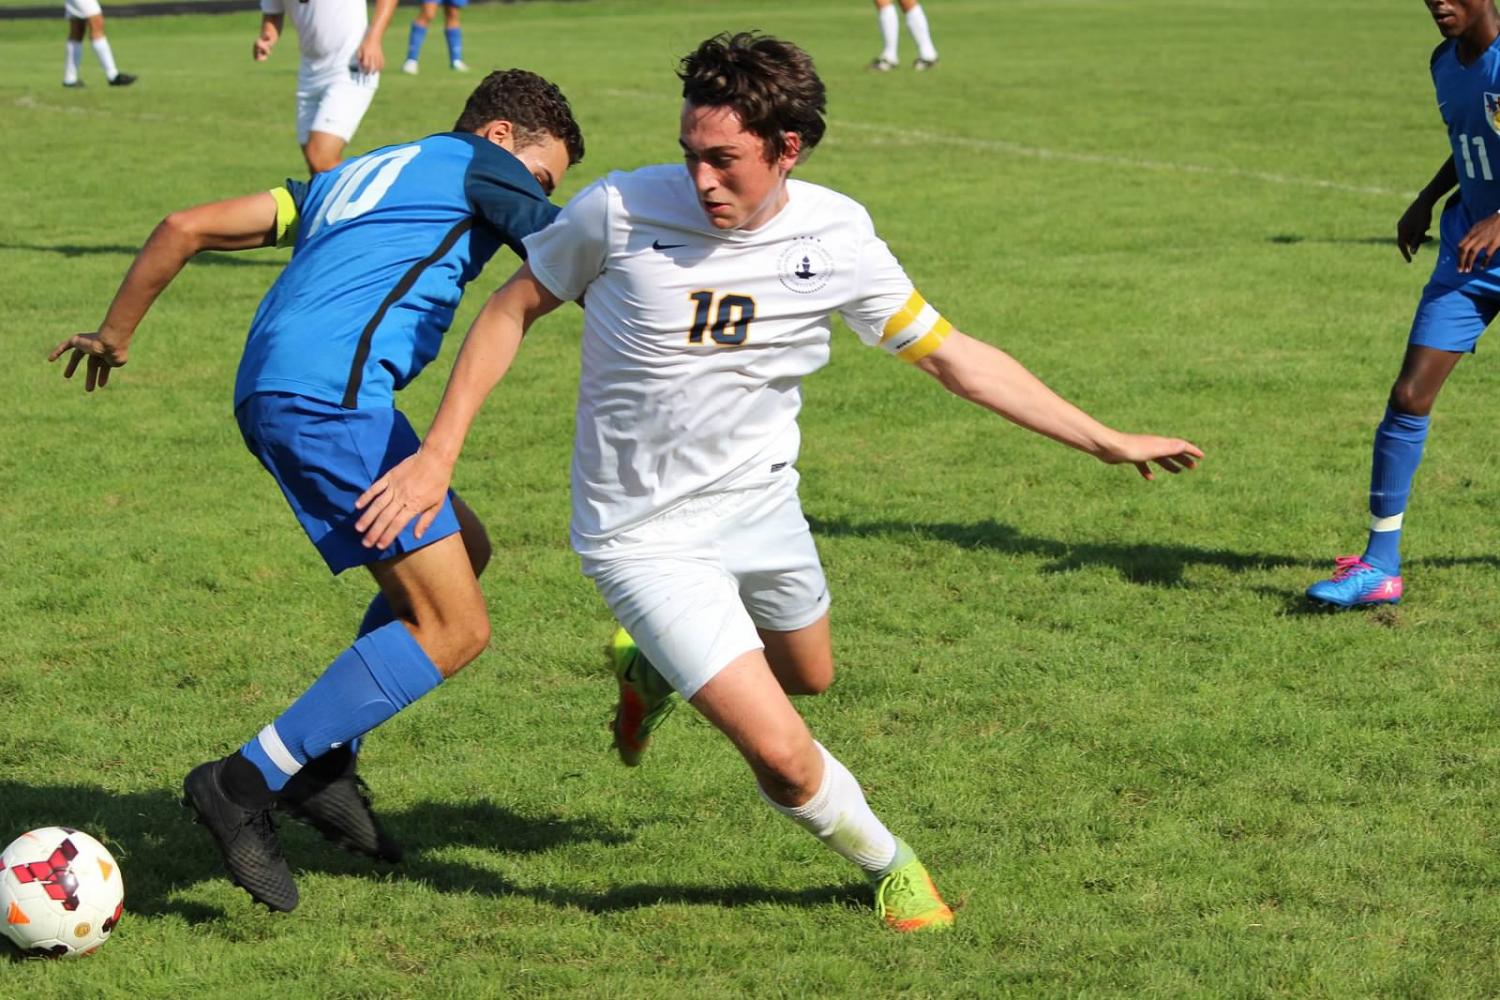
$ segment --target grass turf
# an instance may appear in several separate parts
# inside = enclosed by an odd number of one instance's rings
[[[357,573],[331,581],[233,429],[228,398],[242,333],[282,254],[208,254],[184,272],[144,323],[127,368],[91,398],[41,361],[51,343],[96,324],[131,256],[159,217],[176,206],[265,187],[302,170],[292,134],[295,47],[251,64],[255,15],[115,20],[109,36],[137,87],[110,91],[85,53],[86,91],[60,89],[61,26],[19,21],[0,38],[1,165],[14,193],[0,235],[9,364],[0,374],[0,613],[0,838],[56,822],[88,829],[118,853],[128,892],[118,938],[87,962],[8,964],[2,992],[31,996],[902,995],[1480,996],[1500,992],[1496,940],[1494,591],[1495,371],[1483,360],[1461,366],[1439,404],[1408,524],[1407,603],[1375,614],[1309,614],[1299,592],[1362,539],[1369,442],[1431,254],[1407,268],[1390,243],[1396,217],[1447,154],[1425,67],[1436,34],[1420,8],[1290,2],[933,2],[930,15],[943,63],[931,74],[865,72],[878,41],[867,5],[837,0],[757,3],[601,2],[472,7],[464,17],[471,65],[525,65],[559,81],[577,108],[590,149],[559,198],[606,170],[675,158],[674,60],[711,31],[758,26],[811,50],[831,90],[829,137],[800,174],[860,198],[926,295],[963,329],[1009,349],[1068,396],[1118,427],[1188,435],[1210,453],[1199,473],[1151,485],[1003,425],[839,330],[832,365],[807,384],[803,493],[833,587],[839,683],[803,706],[815,733],[859,775],[880,814],[921,852],[960,915],[954,935],[910,941],[880,931],[856,873],[761,805],[733,751],[702,722],[679,712],[636,772],[608,754],[607,613],[566,549],[566,470],[577,359],[578,317],[562,310],[537,329],[471,436],[457,484],[488,524],[498,553],[485,582],[497,638],[479,662],[369,739],[365,769],[410,860],[386,870],[343,856],[297,827],[284,834],[305,901],[289,918],[269,918],[223,878],[211,848],[174,803],[189,766],[232,748],[276,714],[347,640],[371,588]],[[447,128],[475,81],[429,63],[420,78],[387,73],[355,149]],[[454,347],[401,400],[420,428],[435,407]],[[514,264],[503,256],[472,286],[455,331]],[[404,41],[404,14],[385,46],[394,61]]]

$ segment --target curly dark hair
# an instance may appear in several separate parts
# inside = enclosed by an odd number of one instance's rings
[[[826,92],[809,55],[794,44],[754,32],[724,33],[705,40],[696,50],[682,59],[677,74],[683,83],[683,97],[689,103],[700,106],[730,108],[736,113],[746,130],[764,139],[768,162],[778,159],[786,149],[786,134],[795,133],[801,137],[800,158],[805,158],[822,138],[825,128]]]
[[[518,148],[540,141],[542,135],[551,135],[563,143],[568,153],[570,166],[579,163],[584,155],[583,137],[566,98],[556,85],[534,73],[517,68],[490,72],[469,96],[463,112],[454,126],[454,131],[476,132],[495,119],[512,123]]]

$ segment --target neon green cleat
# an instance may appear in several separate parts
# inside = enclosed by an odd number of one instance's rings
[[[897,837],[896,867],[878,880],[875,890],[876,912],[892,930],[903,933],[925,931],[947,930],[954,924],[954,914],[940,896],[928,872],[906,843]]]
[[[611,725],[615,746],[623,763],[629,766],[637,766],[649,743],[651,734],[676,706],[677,700],[671,687],[639,649],[622,626],[615,631],[608,650],[619,686],[619,699]]]

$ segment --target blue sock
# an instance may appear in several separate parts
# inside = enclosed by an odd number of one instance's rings
[[[462,28],[455,27],[453,28],[445,28],[445,37],[448,47],[450,62],[462,60]]]
[[[241,754],[255,765],[272,791],[279,791],[305,763],[368,732],[438,685],[443,676],[401,622],[392,622],[360,638],[331,663],[322,676],[272,724],[241,748]]]
[[[417,60],[428,30],[425,26],[413,22],[410,27],[409,39],[406,59],[413,61]]]
[[[1363,561],[1388,574],[1397,575],[1400,570],[1400,543],[1404,513],[1415,473],[1420,462],[1429,424],[1429,417],[1403,413],[1388,406],[1375,435],[1370,494],[1371,530]]]
[[[378,592],[367,607],[355,637],[362,637],[391,622],[397,620],[383,592]],[[351,753],[358,755],[362,739],[357,738],[347,744]]]

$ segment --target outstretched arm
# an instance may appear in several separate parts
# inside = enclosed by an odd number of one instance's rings
[[[47,359],[52,362],[71,350],[72,355],[63,373],[69,379],[85,356],[89,358],[85,390],[106,386],[110,370],[125,364],[131,339],[148,309],[191,257],[202,250],[239,250],[273,245],[277,234],[277,200],[269,191],[202,205],[172,213],[155,228],[125,276],[97,332],[73,335],[53,349]]]
[[[997,348],[954,330],[936,349],[915,364],[956,395],[986,408],[1018,425],[1085,452],[1109,464],[1132,463],[1145,479],[1152,480],[1151,462],[1172,473],[1194,468],[1203,453],[1194,445],[1183,439],[1121,433],[1108,427],[1056,394],[1021,364]]]
[[[418,452],[399,463],[368,488],[356,501],[356,508],[363,511],[355,526],[366,547],[386,549],[414,518],[419,518],[415,533],[420,538],[441,509],[456,463],[468,431],[484,400],[508,370],[531,323],[562,304],[533,275],[528,265],[523,265],[488,301],[468,331],[433,422]]]
[[[1419,247],[1425,240],[1431,225],[1433,210],[1444,195],[1458,183],[1456,161],[1450,156],[1438,170],[1426,187],[1420,192],[1398,221],[1397,226],[1397,236],[1398,248],[1407,262],[1411,262]]]

